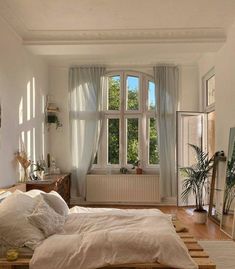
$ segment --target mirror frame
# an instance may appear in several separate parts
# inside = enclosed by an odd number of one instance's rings
[[[223,207],[224,209],[224,202],[225,192],[227,181],[227,177],[228,163],[232,157],[234,151],[235,143],[235,127],[231,127],[233,128],[230,128],[228,146],[228,155],[226,165],[226,167],[224,179],[223,199],[222,201]],[[235,239],[235,207],[233,210],[232,225],[231,235],[229,232],[227,232],[223,227],[223,219],[225,215],[222,211],[222,216],[220,224],[220,229],[226,234],[233,239]],[[226,222],[226,219],[225,220]]]
[[[215,154],[213,166],[212,173],[212,175],[210,187],[210,194],[209,205],[208,214],[208,218],[217,224],[220,225],[220,220],[216,218],[212,215],[213,204],[215,191],[215,186],[217,171],[219,162],[221,161],[224,162],[226,161],[226,157],[225,156],[217,155]],[[220,191],[223,191],[221,188]],[[221,218],[222,220],[222,215]]]

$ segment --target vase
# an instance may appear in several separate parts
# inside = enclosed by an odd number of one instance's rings
[[[143,173],[143,169],[138,167],[136,169],[136,174],[142,174]]]
[[[22,182],[26,182],[28,179],[28,175],[29,177],[27,168],[24,167],[23,169],[24,173],[22,177]]]
[[[194,210],[193,215],[194,222],[198,224],[205,224],[207,220],[207,211],[205,211],[199,212]]]

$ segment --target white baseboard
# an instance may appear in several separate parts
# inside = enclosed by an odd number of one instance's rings
[[[165,205],[172,205],[176,206],[177,204],[177,197],[162,197],[161,199],[161,203]]]
[[[83,197],[71,197],[70,202],[71,205],[79,205],[83,206],[88,205],[125,205],[131,205],[135,206],[139,205],[154,206],[162,206],[166,205],[171,206],[176,206],[177,204],[177,198],[175,197],[165,197],[161,199],[161,203],[158,202],[154,203],[145,203],[127,202],[89,202],[85,201]]]

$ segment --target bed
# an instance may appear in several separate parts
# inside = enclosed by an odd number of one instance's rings
[[[23,257],[11,265],[29,265],[30,269],[72,269],[117,268],[175,268],[194,269],[199,268],[210,269],[215,268],[198,246],[198,255],[192,253],[196,245],[194,240],[187,234],[183,235],[176,233],[170,216],[163,213],[158,209],[124,210],[118,209],[74,207],[70,210],[59,195],[54,192],[48,194],[34,190],[26,193],[16,192],[4,200],[0,205],[0,229],[1,244],[13,247],[26,247],[32,251],[32,258]],[[10,265],[2,257],[2,264]],[[191,249],[186,245],[191,241]]]

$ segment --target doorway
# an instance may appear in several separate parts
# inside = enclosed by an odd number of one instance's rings
[[[181,111],[177,113],[177,168],[178,190],[178,197],[177,202],[178,206],[195,206],[195,200],[193,195],[189,195],[187,201],[182,201],[181,195],[183,188],[183,184],[184,178],[180,171],[180,167],[186,167],[190,166],[195,163],[195,155],[194,151],[189,144],[196,145],[205,151],[207,148],[207,113],[193,112],[187,112]]]

